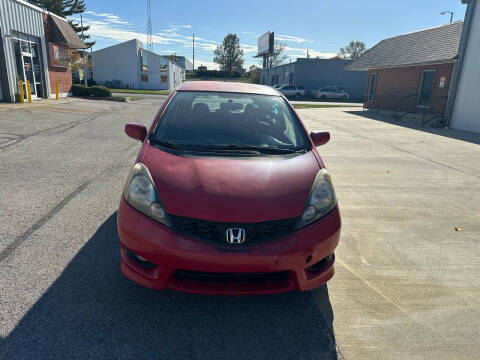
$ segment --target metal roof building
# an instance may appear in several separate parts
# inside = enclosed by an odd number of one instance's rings
[[[86,47],[65,19],[48,12],[22,0],[0,0],[0,101],[14,102],[19,100],[19,80],[23,81],[24,95],[27,89],[26,82],[30,82],[31,95],[32,99],[41,98],[50,98],[55,91],[55,83],[59,81],[60,94],[64,96],[70,91],[72,81],[71,77],[69,49]]]
[[[18,79],[29,80],[31,84],[32,96],[45,97],[49,87],[47,55],[42,14],[42,10],[26,2],[15,0],[0,0],[0,101],[14,101],[18,90]]]

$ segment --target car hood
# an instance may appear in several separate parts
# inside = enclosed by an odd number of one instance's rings
[[[167,213],[180,216],[220,222],[258,222],[298,217],[302,214],[315,177],[320,168],[312,151],[300,155],[287,158],[275,156],[241,158],[221,157],[186,157],[174,155],[149,145],[144,154],[142,161],[150,171],[162,202]]]

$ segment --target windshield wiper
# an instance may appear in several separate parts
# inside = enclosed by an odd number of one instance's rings
[[[170,149],[175,150],[179,150],[183,152],[188,151],[200,152],[233,153],[238,153],[240,149],[242,153],[253,154],[260,154],[260,152],[256,150],[244,149],[230,148],[227,146],[221,146],[196,144],[196,145],[181,144],[169,141],[164,141],[158,140],[153,137],[149,139],[152,145]]]
[[[233,147],[233,148],[227,145],[187,145],[185,148],[186,151],[198,151],[202,152],[233,153],[237,153],[239,152],[249,154],[260,154],[260,152],[256,149],[239,148]]]
[[[241,153],[258,155],[259,154],[288,154],[304,152],[306,151],[303,149],[295,149],[281,148],[273,146],[258,146],[235,144],[201,145],[203,144],[181,144],[169,141],[164,141],[158,140],[153,137],[149,139],[152,144],[153,145],[175,150],[205,152],[228,153]]]
[[[183,150],[185,149],[185,145],[184,144],[180,144],[169,141],[161,141],[156,139],[152,137],[150,137],[149,140],[151,144],[155,146],[159,146],[170,149],[179,150]]]
[[[302,152],[306,151],[304,149],[286,148],[281,148],[273,146],[259,146],[245,145],[235,144],[226,145],[227,149],[239,150],[248,150],[257,151],[261,153],[278,154],[290,154],[295,153]]]

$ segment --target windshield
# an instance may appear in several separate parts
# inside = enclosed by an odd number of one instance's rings
[[[290,151],[299,151],[309,149],[310,145],[303,130],[294,114],[282,97],[251,94],[203,92],[178,92],[167,107],[150,139],[155,144],[186,150],[193,149],[221,149],[238,150],[247,149],[259,151],[264,149]]]

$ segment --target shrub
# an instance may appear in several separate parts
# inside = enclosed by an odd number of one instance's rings
[[[89,88],[90,94],[91,95],[97,97],[112,97],[112,93],[111,90],[105,87],[101,86],[93,86]]]
[[[89,96],[91,95],[89,89],[83,85],[79,84],[73,84],[71,88],[72,95],[75,96]]]

